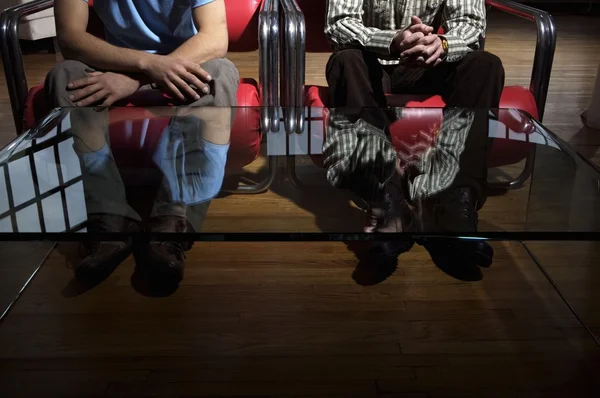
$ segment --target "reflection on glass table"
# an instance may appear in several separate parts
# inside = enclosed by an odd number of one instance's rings
[[[119,265],[139,243],[150,247],[137,254],[163,274],[181,279],[185,254],[196,240],[371,240],[371,253],[376,259],[394,259],[417,243],[425,246],[433,256],[445,256],[470,265],[486,267],[492,263],[493,251],[484,239],[596,239],[600,228],[598,208],[600,174],[547,129],[520,111],[446,108],[331,109],[306,107],[304,129],[300,134],[286,134],[284,129],[242,137],[233,134],[232,116],[241,113],[249,117],[261,114],[261,108],[65,108],[56,110],[0,152],[0,237],[5,240],[74,240],[83,242],[83,259],[75,269],[94,272],[100,264]],[[229,194],[268,191],[255,197],[260,206],[246,206],[242,198],[236,205],[219,200]],[[253,177],[239,175],[254,168]],[[283,117],[297,112],[281,109]],[[253,165],[257,162],[263,166],[257,171]]]
[[[490,110],[393,108],[389,109],[341,109],[305,108],[306,123],[302,134],[287,134],[282,130],[249,137],[230,137],[230,118],[235,112],[260,113],[257,108],[161,108],[57,109],[42,122],[0,152],[0,232],[3,239],[23,240],[40,238],[76,240],[99,234],[116,238],[173,234],[172,239],[186,240],[341,239],[387,240],[399,235],[452,236],[517,239],[568,234],[593,238],[600,228],[598,211],[599,173],[552,133],[519,110]],[[220,191],[244,193],[246,178],[238,178],[234,187],[227,183],[228,178],[258,158],[263,164],[255,193],[284,184],[317,201],[315,209],[286,221],[286,208],[265,212],[269,205],[239,213],[210,212],[208,204]],[[143,212],[151,219],[170,216],[187,221],[149,229],[116,224],[107,230],[88,227],[100,213],[140,222]],[[327,213],[334,197],[335,209],[324,222],[314,223],[314,213]],[[289,209],[301,206],[289,197]],[[454,203],[457,211],[448,211],[447,201]]]

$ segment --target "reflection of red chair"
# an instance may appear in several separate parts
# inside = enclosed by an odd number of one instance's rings
[[[306,106],[317,107],[330,105],[328,88],[320,86],[304,86],[305,52],[332,52],[324,33],[326,2],[321,0],[281,0],[284,4],[286,40],[296,40],[297,52],[288,50],[285,56],[287,60],[282,63],[282,82],[295,78],[290,84],[290,89],[282,91],[282,102],[284,106],[300,108]],[[556,41],[556,36],[551,16],[545,12],[507,0],[486,0],[488,7],[492,7],[535,22],[537,26],[538,36],[531,83],[529,88],[517,86],[508,86],[503,91],[500,104],[501,108],[511,108],[523,110],[538,120],[542,118],[545,104]],[[525,182],[532,172],[535,144],[526,144],[505,139],[495,139],[492,146],[488,164],[491,168],[515,163],[526,159],[525,169],[517,179],[506,184],[506,188],[518,188]],[[413,97],[397,95],[390,95],[387,102],[392,106],[431,108],[440,108],[445,105],[440,96]],[[405,128],[396,127],[392,134],[410,133],[416,125],[432,125],[439,124],[441,120],[441,110],[437,112],[429,112],[425,118],[418,117],[401,123]],[[286,130],[299,132],[303,130],[304,117],[302,112],[291,112],[286,115]],[[506,113],[501,113],[500,121],[515,128],[522,128]],[[283,47],[289,49],[294,47],[287,44]],[[293,163],[290,167],[293,176]]]
[[[276,62],[278,17],[276,11],[276,0],[225,0],[229,33],[229,50],[233,52],[249,52],[259,50],[260,82],[246,78],[241,79],[237,95],[238,107],[232,127],[230,151],[228,157],[227,167],[239,169],[255,160],[259,154],[261,144],[262,134],[274,128],[275,110],[277,103],[277,67]],[[2,13],[1,22],[2,57],[17,131],[19,133],[31,127],[49,112],[44,99],[43,83],[28,90],[23,67],[23,61],[16,31],[20,19],[25,16],[53,6],[53,0],[38,0],[8,9]],[[123,120],[123,111],[118,117],[112,114],[119,109],[112,110],[110,114],[110,129],[111,143],[120,148],[127,146],[128,142],[124,137],[126,129],[131,129],[131,120],[152,119],[152,115],[141,108],[133,108],[127,111],[125,118],[130,120]],[[150,97],[143,95],[138,95],[120,105],[135,106],[159,106],[168,105],[168,100],[162,96]],[[236,192],[258,193],[266,190],[272,182],[276,168],[270,159],[270,170],[268,179],[255,185],[237,187]],[[147,123],[144,135],[148,137],[147,145],[151,145],[165,128],[165,122],[160,120]],[[102,24],[93,10],[93,0],[90,0],[90,18],[88,26],[89,32],[101,37],[104,32]]]

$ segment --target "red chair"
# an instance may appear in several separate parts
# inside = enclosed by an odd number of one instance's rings
[[[279,120],[277,113],[278,98],[277,94],[278,0],[225,0],[229,33],[229,52],[248,52],[259,51],[259,64],[260,82],[247,78],[241,78],[237,95],[238,107],[232,127],[230,151],[227,165],[227,169],[239,169],[254,161],[259,155],[263,133],[273,130],[277,131]],[[17,34],[18,24],[22,17],[52,7],[54,2],[50,0],[39,0],[6,9],[0,17],[0,27],[1,51],[17,134],[30,128],[50,111],[45,102],[43,84],[39,84],[28,90],[24,69],[23,59]],[[124,114],[116,108],[109,112],[111,144],[118,149],[128,148],[129,142],[123,133],[127,125],[132,126],[131,122],[142,119],[153,119],[152,114],[143,108],[133,108]],[[254,185],[239,186],[234,192],[257,193],[267,190],[273,180],[276,169],[274,159],[269,159],[269,176],[263,181]],[[152,97],[136,95],[134,99],[125,100],[121,105],[144,107],[169,105],[168,99],[161,96]],[[145,124],[147,129],[143,133],[149,138],[146,145],[151,145],[163,131],[168,120],[163,117]],[[89,0],[90,17],[87,31],[101,38],[104,34],[103,25],[93,9],[93,0]]]
[[[319,0],[281,0],[285,23],[282,27],[284,34],[284,59],[281,69],[281,81],[291,81],[287,90],[282,86],[282,105],[289,108],[285,116],[285,124],[287,132],[300,132],[304,130],[305,116],[304,107],[326,107],[330,105],[328,88],[321,86],[305,86],[305,52],[328,53],[332,51],[324,32],[327,1]],[[487,8],[494,8],[535,22],[537,27],[537,43],[530,87],[508,86],[503,91],[500,104],[501,108],[520,109],[541,122],[544,111],[556,42],[555,28],[551,16],[547,13],[528,6],[505,0],[486,0]],[[518,163],[526,158],[526,164],[522,173],[516,180],[500,185],[504,188],[517,188],[522,186],[532,173],[534,161],[535,144],[524,145],[522,141],[512,141],[508,139],[497,138],[493,141],[488,162],[488,167],[496,167]],[[441,109],[437,112],[426,112],[424,117],[409,117],[396,123],[391,129],[392,135],[416,132],[423,126],[440,125],[442,118]],[[389,106],[432,108],[440,108],[446,105],[440,96],[430,96],[420,97],[401,95],[388,95]],[[531,126],[520,124],[512,112],[501,112],[499,121],[519,132],[531,131]],[[295,178],[293,160],[287,163],[291,178]],[[402,138],[392,136],[392,142],[403,142]]]

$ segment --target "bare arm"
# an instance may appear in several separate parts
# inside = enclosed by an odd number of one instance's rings
[[[154,55],[139,51],[117,47],[86,32],[88,21],[88,4],[82,0],[55,0],[55,14],[57,37],[60,49],[66,59],[74,59],[101,70],[109,70],[119,72],[142,72],[142,66]]]
[[[212,2],[194,9],[193,14],[194,22],[198,31],[196,35],[189,39],[173,52],[170,55],[200,64],[216,58],[220,58],[226,55],[228,48],[228,33],[224,0],[216,0]]]
[[[125,73],[137,80],[141,84],[154,82],[178,99],[183,100],[187,97],[195,100],[200,98],[197,91],[207,93],[209,89],[205,82],[210,80],[208,74],[199,67],[200,63],[226,55],[228,38],[224,4],[224,0],[216,0],[208,4],[195,8],[193,12],[195,22],[199,29],[198,34],[188,40],[172,53],[168,55],[158,55],[114,46],[86,32],[88,21],[88,6],[84,0],[55,0],[55,15],[59,44],[65,58],[78,60],[97,69]],[[88,82],[81,82],[84,86]]]

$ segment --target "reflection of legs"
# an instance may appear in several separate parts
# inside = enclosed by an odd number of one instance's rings
[[[467,55],[459,63],[442,64],[437,67],[426,70],[398,67],[391,73],[392,91],[396,93],[419,94],[442,94],[448,108],[444,112],[443,134],[449,135],[458,134],[466,138],[463,153],[458,155],[460,165],[451,185],[455,188],[462,187],[469,191],[480,208],[486,200],[487,172],[488,109],[498,109],[504,81],[504,72],[501,61],[495,55],[482,51],[476,51]],[[465,110],[472,112],[469,132],[463,131],[452,132],[448,120],[453,120]],[[463,127],[466,123],[450,123]],[[431,176],[437,179],[441,176]]]
[[[225,59],[216,59],[201,66],[212,76],[211,92],[187,107],[174,109],[174,113],[154,156],[154,161],[163,173],[164,177],[155,202],[149,225],[150,230],[154,232],[177,232],[181,233],[200,230],[211,200],[219,193],[222,184],[229,145],[232,121],[234,116],[239,78],[238,72],[231,62]],[[167,275],[177,280],[182,279],[184,264],[184,251],[192,247],[189,242],[152,242],[148,254],[148,266],[152,272],[162,275]]]
[[[229,139],[231,109],[223,107],[217,108],[194,108],[193,115],[173,117],[158,146],[154,156],[154,161],[161,170],[164,177],[155,202],[151,217],[155,219],[171,216],[188,220],[195,231],[199,231],[201,227],[203,210],[196,214],[195,205],[209,201],[219,193],[223,179]],[[179,227],[175,232],[186,232]],[[163,231],[166,226],[156,228]]]
[[[447,215],[446,220],[439,220],[439,227],[449,231],[469,232],[477,229],[477,218],[475,212],[484,205],[487,195],[487,166],[486,162],[488,147],[488,111],[499,107],[500,97],[504,83],[504,72],[501,61],[495,56],[483,51],[477,51],[469,54],[460,62],[456,66],[444,95],[448,108],[445,112],[445,119],[449,114],[469,112],[472,119],[469,128],[461,128],[466,131],[456,131],[456,133],[465,136],[463,148],[458,154],[459,164],[458,170],[448,190],[439,196],[439,200],[446,202],[444,207],[454,209],[443,213]],[[454,134],[451,130],[445,134]]]
[[[487,183],[487,147],[489,131],[488,113],[490,109],[495,110],[499,108],[500,98],[504,84],[504,71],[502,63],[498,57],[490,53],[482,51],[476,51],[466,56],[458,65],[453,78],[452,89],[446,100],[449,107],[458,107],[471,109],[475,112],[470,134],[460,161],[460,172],[453,185],[454,187],[465,186],[470,187],[479,208],[483,205],[486,199]]]
[[[164,179],[157,198],[152,215],[153,218],[166,215],[186,217],[196,231],[201,228],[203,210],[195,213],[193,205],[201,202],[205,202],[218,194],[223,180],[225,163],[235,109],[239,76],[238,71],[231,62],[225,59],[216,59],[201,65],[212,77],[211,93],[192,103],[190,107],[174,109],[174,115],[154,157],[155,161],[164,174]]]
[[[89,216],[87,227],[90,232],[133,232],[137,230],[137,224],[131,220],[139,220],[139,216],[127,205],[124,186],[110,150],[107,138],[108,130],[108,115],[106,110],[101,111],[91,108],[73,108],[70,113],[71,125],[71,132],[74,138],[74,149],[80,159],[83,177],[86,205]],[[84,258],[75,267],[75,274],[81,278],[96,278],[104,276],[125,259],[131,253],[131,242],[93,242],[87,241],[82,245]],[[56,66],[48,75],[45,83],[47,102],[51,107],[73,107],[74,103],[69,98],[68,83],[85,77],[90,69],[86,65],[76,61],[66,61]]]
[[[460,151],[458,171],[449,187],[429,200],[426,206],[433,217],[433,228],[435,232],[458,232],[467,235],[478,230],[478,221],[477,210],[481,208],[485,202],[487,194],[487,177],[488,111],[499,107],[500,96],[504,83],[504,71],[500,60],[494,55],[481,51],[470,53],[457,65],[446,89],[443,94],[447,105],[450,109],[445,112],[445,117],[454,110],[462,113],[466,109],[471,115],[472,121],[470,127],[456,132],[465,135],[464,148]],[[436,261],[442,259],[447,271],[460,278],[479,279],[483,276],[477,266],[490,266],[492,262],[493,250],[487,243],[480,241],[457,241],[441,239],[424,243]]]
[[[55,66],[47,76],[45,85],[48,104],[52,107],[73,107],[70,113],[71,125],[71,133],[74,138],[74,148],[80,159],[82,167],[84,187],[88,214],[109,214],[139,219],[138,215],[127,205],[124,186],[110,150],[107,137],[108,133],[108,111],[91,108],[77,108],[69,98],[68,83],[86,77],[91,68],[79,61],[66,61]]]

